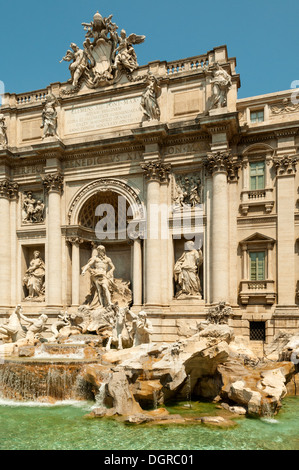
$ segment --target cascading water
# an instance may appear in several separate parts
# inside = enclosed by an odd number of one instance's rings
[[[91,395],[88,387],[82,377],[82,364],[74,362],[63,363],[44,361],[36,361],[32,360],[9,360],[0,365],[0,398],[21,401],[33,401],[74,400],[83,400],[90,399]]]

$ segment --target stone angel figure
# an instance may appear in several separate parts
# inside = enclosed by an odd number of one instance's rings
[[[8,143],[7,134],[7,127],[5,122],[5,118],[4,114],[0,114],[0,146],[6,147]]]
[[[85,50],[80,49],[74,42],[70,46],[72,50],[68,50],[65,55],[60,62],[65,61],[69,62],[74,61],[70,64],[69,68],[71,75],[71,80],[73,87],[77,87],[80,79],[84,73],[88,68],[88,57]]]
[[[145,90],[142,96],[141,101],[141,106],[143,110],[144,116],[146,120],[160,120],[160,109],[157,100],[158,95],[159,95],[161,90],[158,85],[156,77],[155,78],[153,75],[148,77],[148,85]]]
[[[117,55],[116,56],[115,61],[113,67],[115,69],[119,68],[122,66],[126,69],[131,73],[138,68],[137,57],[134,49],[132,44],[139,44],[145,41],[145,36],[137,35],[133,33],[128,36],[126,34],[126,30],[122,29],[118,38],[118,46],[115,51]]]

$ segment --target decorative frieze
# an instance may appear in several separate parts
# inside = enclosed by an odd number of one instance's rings
[[[167,164],[162,162],[158,160],[159,161],[152,161],[145,163],[141,163],[141,168],[143,169],[145,176],[148,181],[154,181],[154,180],[158,181],[162,183],[168,181],[171,168],[171,164]]]
[[[63,189],[63,176],[59,173],[51,173],[42,178],[43,184],[47,192],[57,192],[61,193]]]
[[[7,179],[5,179],[0,182],[0,197],[6,198],[8,199],[12,199],[18,196],[18,190],[19,186],[18,184]]]
[[[276,168],[277,176],[281,176],[294,175],[296,172],[296,165],[298,160],[298,156],[285,156],[281,158],[275,158],[274,160],[274,164]]]

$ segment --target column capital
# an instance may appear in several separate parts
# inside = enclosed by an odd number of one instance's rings
[[[7,178],[1,181],[0,182],[0,197],[8,199],[13,199],[17,197],[18,195],[18,189],[19,187],[18,183],[12,182]]]
[[[63,189],[63,180],[64,180],[63,176],[59,173],[49,173],[42,178],[42,181],[45,188],[46,192],[57,192],[61,194]]]
[[[171,164],[160,162],[162,161],[159,160],[155,161],[150,161],[145,163],[141,163],[141,167],[144,171],[145,177],[148,182],[153,181],[157,181],[161,183],[164,183],[169,181],[169,175],[171,168]]]
[[[71,244],[72,245],[79,246],[85,241],[81,238],[77,237],[68,237],[67,239],[66,237],[66,242]]]
[[[238,180],[238,171],[240,167],[240,164],[235,157],[233,157],[231,153],[228,149],[227,151],[221,151],[211,152],[207,154],[205,161],[205,166],[208,172],[213,175],[216,173],[227,173],[229,182],[232,182]]]
[[[277,177],[278,176],[290,176],[295,175],[296,171],[297,171],[296,167],[298,159],[298,156],[292,155],[287,155],[280,158],[278,157],[274,158],[274,163],[276,170]]]

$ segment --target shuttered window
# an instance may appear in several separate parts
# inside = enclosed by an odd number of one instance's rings
[[[263,162],[254,162],[250,163],[250,189],[253,190],[264,189],[265,185],[265,163]]]
[[[250,255],[250,280],[254,281],[265,280],[265,252],[251,252]]]

